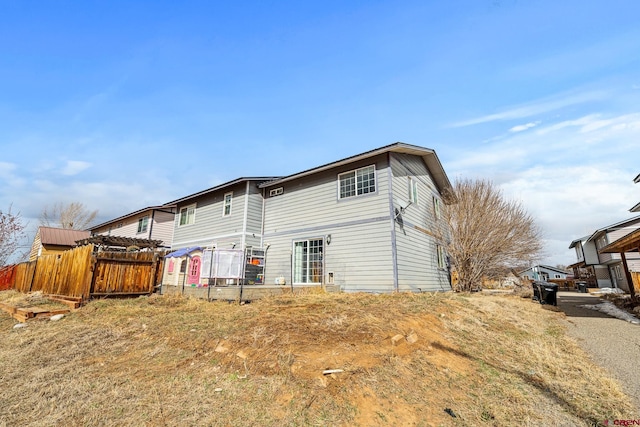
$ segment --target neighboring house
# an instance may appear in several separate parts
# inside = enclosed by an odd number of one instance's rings
[[[243,177],[173,201],[168,204],[176,207],[176,213],[173,225],[173,237],[172,250],[187,248],[200,247],[204,249],[220,249],[241,250],[262,246],[263,191],[257,186],[261,183],[273,180],[278,177]],[[189,270],[192,276],[198,275],[203,262],[199,254],[189,258],[190,263]]]
[[[76,246],[76,241],[84,239],[90,236],[90,232],[86,231],[40,226],[33,241],[30,252],[29,261],[33,261],[42,255],[58,254]]]
[[[148,207],[119,217],[89,228],[91,235],[103,235],[152,240],[158,240],[162,242],[161,246],[167,248],[171,247],[174,228],[175,207],[168,205]]]
[[[544,265],[536,265],[522,271],[518,274],[524,279],[531,280],[536,280],[547,281],[550,279],[565,280],[570,273],[562,269],[550,266]]]
[[[630,209],[630,212],[640,212],[640,202]],[[640,174],[638,174],[634,179],[634,183],[640,183]]]
[[[629,288],[622,259],[619,253],[600,253],[600,250],[640,228],[640,216],[636,216],[629,219],[598,229],[591,235],[585,238],[575,240],[569,248],[576,247],[578,262],[572,265],[574,271],[581,268],[592,270],[598,287],[616,287],[628,291]],[[630,271],[640,271],[640,254],[636,251],[624,254]],[[582,279],[576,275],[576,279]]]
[[[263,244],[267,248],[265,284],[286,283],[294,286],[305,285],[336,284],[344,291],[386,292],[399,291],[434,291],[451,289],[448,262],[444,242],[449,238],[442,211],[452,199],[453,189],[434,150],[402,143],[389,145],[259,185],[264,191]]]
[[[609,272],[606,266],[601,266],[599,260],[595,242],[588,240],[590,236],[585,236],[571,242],[569,249],[575,249],[577,262],[568,266],[573,272],[574,279],[578,281],[586,282],[588,287],[606,287],[610,286],[610,277]]]

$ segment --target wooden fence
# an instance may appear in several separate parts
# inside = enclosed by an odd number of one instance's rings
[[[161,281],[163,258],[162,253],[152,252],[93,252],[93,245],[86,245],[59,254],[40,256],[37,261],[21,263],[11,267],[11,273],[0,274],[0,287],[3,277],[7,276],[5,288],[13,288],[23,293],[40,291],[46,294],[60,295],[86,300],[94,296],[150,294]]]
[[[636,295],[639,295],[640,293],[640,272],[630,272],[632,279]]]

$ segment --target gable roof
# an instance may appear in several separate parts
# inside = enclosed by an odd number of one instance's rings
[[[65,229],[41,226],[39,228],[40,240],[42,245],[74,246],[76,245],[76,241],[90,237],[90,231],[80,230]]]
[[[93,231],[103,227],[112,223],[116,223],[128,218],[138,215],[147,211],[151,211],[156,210],[163,211],[163,209],[174,207],[170,204],[165,205],[147,207],[134,212],[123,215],[114,219],[109,220],[97,225],[88,228],[89,231]]]
[[[630,212],[640,212],[640,201],[639,203],[635,205],[635,206],[630,209]]]
[[[178,204],[198,197],[204,195],[225,189],[242,182],[250,181],[259,183],[263,182],[276,180],[281,177],[273,176],[268,177],[241,177],[216,186],[175,200],[163,205],[164,207],[173,206]]]
[[[422,157],[434,179],[436,185],[441,194],[449,193],[453,195],[453,190],[450,182],[434,150],[400,142],[392,144],[349,157],[323,165],[300,172],[273,181],[262,183],[259,187],[264,188],[282,184],[282,183],[324,171],[330,169],[382,154],[392,152],[416,155]]]
[[[560,273],[565,274],[571,274],[565,270],[550,266],[546,265],[540,265],[542,264],[534,266],[533,266],[521,271],[520,274],[521,274],[527,271],[532,270],[535,268],[542,268]]]
[[[576,246],[577,244],[587,240],[589,237],[590,236],[585,236],[580,238],[579,238],[572,241],[569,247],[569,249],[570,249]]]
[[[605,227],[598,229],[586,240],[589,241],[593,240],[597,237],[606,232],[615,230],[636,223],[640,223],[640,215],[633,217]]]

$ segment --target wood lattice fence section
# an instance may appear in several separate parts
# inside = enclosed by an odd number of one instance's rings
[[[66,296],[86,300],[93,296],[150,294],[161,280],[163,259],[163,253],[153,252],[102,252],[94,253],[94,245],[86,245],[59,254],[40,256],[37,261],[22,263],[0,270],[0,289],[15,289],[23,293],[40,291],[46,294]]]

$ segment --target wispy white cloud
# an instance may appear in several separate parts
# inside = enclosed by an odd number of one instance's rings
[[[533,132],[511,132],[456,156],[455,160],[447,163],[447,172],[453,176],[479,177],[492,179],[509,198],[521,201],[527,210],[537,219],[544,231],[547,256],[545,262],[553,264],[574,262],[575,255],[567,249],[571,240],[586,234],[590,234],[596,229],[632,216],[628,211],[640,198],[640,188],[631,181],[638,172],[637,160],[640,156],[640,113],[633,112],[619,115],[599,113],[588,114],[538,127]]]
[[[541,122],[539,121],[535,122],[530,122],[522,125],[518,125],[513,127],[508,130],[513,133],[520,132],[527,130],[536,126]]]
[[[512,107],[499,113],[491,114],[467,120],[460,121],[452,124],[451,127],[463,127],[496,121],[519,119],[525,118],[557,110],[574,105],[586,103],[603,99],[607,96],[607,91],[590,91],[577,94],[563,94]]]
[[[88,162],[82,161],[78,161],[68,160],[65,166],[60,172],[64,175],[71,176],[76,175],[92,166],[92,164]]]

